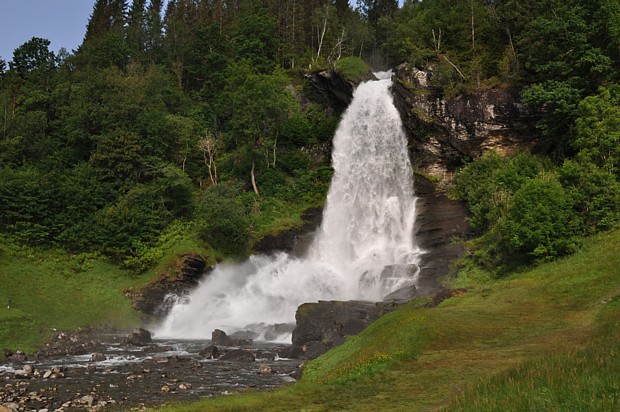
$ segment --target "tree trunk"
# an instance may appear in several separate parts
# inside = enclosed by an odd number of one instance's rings
[[[256,194],[260,196],[256,183],[255,178],[255,163],[253,159],[252,163],[251,172],[251,180],[253,189]]]

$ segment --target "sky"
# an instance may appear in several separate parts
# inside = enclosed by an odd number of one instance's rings
[[[78,47],[83,40],[87,25],[95,0],[0,0],[0,58],[8,62],[12,59],[14,49],[25,43],[33,37],[38,37],[50,40],[50,49],[55,52],[64,47],[70,52]]]
[[[0,0],[0,58],[8,62],[12,59],[14,49],[25,43],[33,37],[45,38],[51,41],[50,49],[56,52],[63,47],[70,52],[78,47],[82,42],[90,15],[93,9],[94,0]]]

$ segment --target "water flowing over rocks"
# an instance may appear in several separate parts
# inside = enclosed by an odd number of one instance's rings
[[[391,82],[389,74],[377,74],[382,80],[363,83],[355,90],[353,98],[335,134],[332,160],[334,171],[321,225],[306,253],[301,258],[281,252],[270,256],[253,255],[241,263],[227,262],[217,265],[205,280],[184,300],[175,305],[155,332],[158,337],[200,338],[217,328],[230,332],[243,331],[259,332],[257,339],[267,339],[267,326],[291,323],[299,304],[321,300],[367,300],[378,301],[393,291],[415,285],[419,258],[423,252],[415,243],[412,235],[415,216],[415,202],[411,166],[401,120],[389,90]],[[385,272],[385,267],[393,265],[415,270]],[[289,334],[283,333],[276,339],[283,342]]]
[[[0,410],[22,411],[137,410],[166,403],[203,398],[250,388],[271,390],[295,380],[292,376],[299,376],[300,360],[281,359],[276,356],[276,352],[284,347],[280,345],[257,344],[247,348],[229,347],[216,347],[209,341],[151,341],[148,346],[136,346],[125,343],[134,333],[122,334],[103,330],[83,330],[78,333],[59,332],[46,347],[51,348],[58,346],[58,341],[75,340],[74,344],[98,341],[97,350],[80,355],[67,355],[64,350],[40,352],[22,363],[7,358],[4,364],[0,362]]]
[[[392,90],[395,104],[401,115],[410,143],[411,156],[414,168],[442,177],[454,171],[466,159],[472,159],[481,155],[485,150],[494,149],[504,153],[509,153],[519,149],[527,149],[535,151],[547,150],[548,142],[543,141],[535,126],[539,114],[520,102],[519,90],[502,88],[479,89],[473,92],[447,97],[442,96],[441,91],[431,86],[432,70],[422,71],[408,64],[403,64],[396,68]]]

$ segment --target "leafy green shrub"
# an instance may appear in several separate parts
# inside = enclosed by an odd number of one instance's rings
[[[607,171],[588,163],[581,163],[571,160],[566,160],[559,171],[559,180],[563,187],[567,190],[574,202],[575,211],[578,215],[580,232],[585,235],[590,235],[600,231],[609,229],[616,226],[620,221],[620,183]]]
[[[486,230],[501,218],[510,202],[513,194],[527,181],[533,179],[546,168],[545,163],[539,158],[527,153],[519,153],[507,158],[496,152],[487,152],[480,158],[461,169],[456,177],[456,196],[466,200],[472,213],[469,221],[472,227],[480,233]]]
[[[501,224],[504,231],[503,237],[509,252],[517,255],[521,254],[539,258],[555,257],[571,253],[576,250],[577,242],[575,237],[576,227],[574,220],[576,217],[573,211],[573,200],[556,179],[552,176],[543,176],[524,183],[515,193],[506,213],[505,219]]]

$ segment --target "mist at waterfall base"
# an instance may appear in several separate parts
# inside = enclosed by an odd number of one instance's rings
[[[244,262],[219,264],[189,296],[173,306],[167,317],[155,332],[157,338],[208,339],[215,328],[230,333],[249,330],[256,332],[258,340],[290,341],[290,328],[281,335],[264,336],[269,325],[294,324],[297,307],[302,303],[323,300],[362,300],[379,301],[392,291],[416,284],[418,270],[385,270],[396,268],[416,268],[421,252],[414,242],[415,199],[413,191],[412,172],[407,150],[407,143],[399,116],[389,91],[391,81],[389,73],[384,79],[362,83],[354,93],[352,102],[343,117],[334,136],[333,161],[334,173],[323,213],[323,221],[305,257],[298,258],[280,252],[271,256],[254,255]]]

